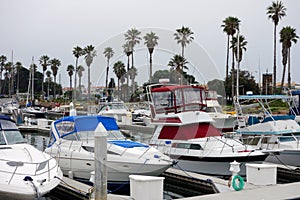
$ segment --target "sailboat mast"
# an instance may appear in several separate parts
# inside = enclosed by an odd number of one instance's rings
[[[236,92],[237,97],[236,97],[238,101],[239,93],[239,66],[240,60],[239,55],[240,57],[239,53],[240,55],[239,49],[240,51],[239,47],[240,49],[239,34],[239,29],[237,29],[237,74],[236,78],[237,77]]]
[[[32,57],[32,72],[31,70],[32,76],[31,75],[32,81],[31,79],[32,82],[32,91],[31,96],[32,94],[31,100],[34,100],[34,57]]]

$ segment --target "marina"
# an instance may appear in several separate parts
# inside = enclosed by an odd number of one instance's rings
[[[215,177],[188,172],[183,169],[182,170],[171,168],[161,175],[165,178],[164,183],[164,199],[216,199],[228,199],[236,197],[237,193],[242,196],[246,195],[253,198],[259,192],[267,188],[268,194],[273,198],[268,199],[290,199],[300,196],[299,192],[294,188],[299,187],[300,175],[297,167],[285,166],[277,166],[277,180],[278,184],[274,185],[260,186],[255,186],[246,182],[244,190],[236,192],[232,190],[228,190],[228,179],[222,179]],[[70,179],[66,177],[65,180],[69,186],[62,184],[48,195],[50,199],[60,199],[62,193],[67,195],[63,199],[90,199],[91,186]],[[29,131],[22,132],[25,138],[31,143],[40,148],[44,149],[49,144],[49,133],[42,130],[38,131],[37,130],[28,132]],[[108,199],[130,199],[128,191],[126,195],[122,194],[108,194]],[[131,135],[135,135],[138,139],[147,141],[148,135],[144,135],[129,129]],[[288,193],[282,194],[282,190],[290,191]]]

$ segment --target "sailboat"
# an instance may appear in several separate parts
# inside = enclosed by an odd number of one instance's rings
[[[24,109],[22,111],[23,115],[23,119],[28,118],[32,119],[32,121],[35,125],[36,123],[36,119],[41,118],[46,118],[45,115],[45,110],[37,106],[37,101],[35,101],[34,96],[34,59],[32,56],[32,63],[29,70],[29,79],[27,95],[26,101],[26,105]]]

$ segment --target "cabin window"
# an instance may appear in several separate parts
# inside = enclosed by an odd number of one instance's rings
[[[190,144],[190,149],[197,150],[202,150],[203,149],[200,144]]]
[[[188,143],[178,143],[176,147],[179,148],[185,149],[189,149],[190,148],[190,144]]]
[[[61,135],[65,135],[63,134],[69,133],[74,131],[74,122],[63,121],[59,123],[56,126],[57,129],[60,134]]]

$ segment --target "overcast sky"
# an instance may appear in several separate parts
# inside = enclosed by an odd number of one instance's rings
[[[141,30],[143,37],[147,32],[154,31],[160,37],[159,44],[153,55],[154,69],[167,69],[167,64],[172,56],[181,52],[179,47],[174,40],[173,33],[182,26],[188,26],[194,33],[194,40],[192,44],[187,46],[185,54],[189,62],[189,73],[194,74],[199,82],[205,82],[214,78],[223,79],[225,75],[226,43],[227,38],[221,27],[222,21],[230,15],[241,19],[240,29],[248,43],[241,65],[241,69],[248,69],[259,81],[259,74],[273,71],[273,22],[267,18],[266,9],[273,2],[269,0],[189,0],[185,1],[179,0],[153,0],[149,1],[137,0],[111,0],[107,1],[97,0],[1,0],[0,23],[0,55],[6,55],[10,61],[13,53],[13,62],[20,61],[27,69],[33,57],[36,64],[42,55],[47,55],[51,58],[58,58],[63,63],[59,70],[62,86],[69,86],[69,78],[66,71],[67,65],[71,64],[75,65],[75,59],[71,52],[76,45],[83,47],[91,44],[97,48],[97,55],[91,67],[91,80],[93,85],[105,85],[104,71],[106,66],[103,51],[105,47],[110,46],[114,49],[115,54],[111,62],[110,77],[114,77],[112,70],[113,63],[119,60],[127,62],[121,48],[124,43],[124,34],[128,29],[135,28]],[[295,28],[298,35],[300,35],[300,23],[299,16],[300,0],[283,0],[284,5],[287,9],[287,16],[280,21],[277,33],[285,26],[291,26]],[[135,64],[139,74],[138,82],[142,83],[148,80],[148,55],[143,41],[136,47],[135,58]],[[292,81],[300,82],[300,41],[292,46],[291,55]],[[281,81],[281,45],[278,41],[277,48],[277,81]],[[87,69],[82,57],[79,62]],[[88,78],[85,71],[83,83]],[[39,65],[39,71],[43,71]]]

